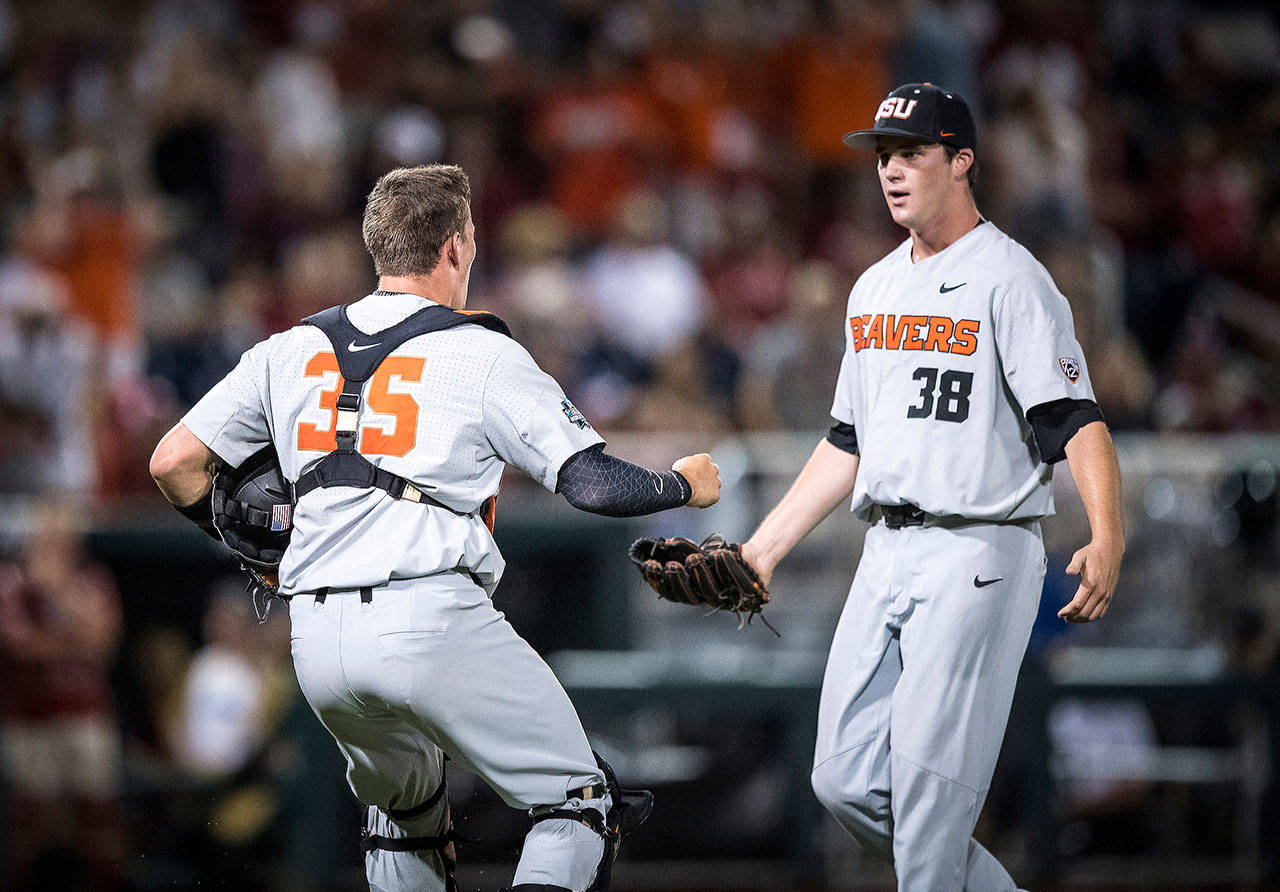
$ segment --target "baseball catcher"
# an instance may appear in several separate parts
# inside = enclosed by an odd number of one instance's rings
[[[681,537],[639,539],[630,547],[629,556],[648,583],[662,599],[684,604],[701,605],[717,610],[728,610],[739,617],[739,628],[757,615],[774,633],[779,634],[762,616],[762,607],[770,600],[767,589],[751,566],[743,559],[739,544],[726,542],[721,536],[711,535],[698,544]]]

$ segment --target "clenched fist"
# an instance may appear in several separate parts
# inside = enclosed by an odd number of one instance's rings
[[[706,452],[678,459],[671,468],[683,475],[692,488],[692,494],[686,504],[691,507],[707,508],[719,501],[721,484],[718,467]]]

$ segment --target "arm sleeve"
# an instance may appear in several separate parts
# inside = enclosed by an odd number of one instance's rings
[[[1067,301],[1057,289],[1042,267],[1016,276],[997,298],[993,308],[995,339],[1007,383],[1024,414],[1033,407],[1061,399],[1093,401],[1095,397],[1082,351],[1075,337],[1072,315]]]
[[[1061,461],[1066,457],[1065,446],[1079,429],[1092,422],[1105,420],[1097,404],[1091,400],[1079,399],[1060,399],[1032,407],[1027,413],[1043,462],[1051,464]]]
[[[515,465],[550,490],[555,491],[559,481],[559,471],[570,456],[603,441],[583,415],[567,398],[555,380],[539,368],[527,351],[515,342],[506,338],[486,378],[483,400],[483,431],[496,455],[506,463]]]
[[[557,489],[571,505],[578,509],[607,516],[625,517],[649,514],[686,504],[692,494],[691,485],[677,471],[657,472],[604,453],[601,443],[572,455],[559,470]]]
[[[838,421],[831,428],[827,434],[826,439],[840,449],[854,455],[859,455],[856,431],[853,424]]]

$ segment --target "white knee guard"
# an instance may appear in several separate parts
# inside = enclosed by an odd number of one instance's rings
[[[570,889],[583,888],[588,892],[608,892],[612,865],[617,856],[621,838],[643,823],[652,811],[653,799],[651,792],[640,790],[622,790],[611,768],[599,755],[594,755],[605,778],[605,784],[571,791],[565,804],[534,815],[535,824],[526,840],[526,855],[531,844],[541,845],[552,842],[568,850],[572,876],[565,879],[572,884],[567,887],[545,883],[532,863],[526,868],[526,859],[523,855],[516,876],[516,884],[508,892],[566,892]],[[590,853],[600,852],[599,840],[603,840],[603,851],[591,872],[591,859],[583,863],[578,858],[590,842]]]
[[[454,876],[456,857],[454,846],[455,835],[451,825],[444,779],[427,800],[412,808],[382,810],[372,806],[367,809],[366,820],[361,832],[360,848],[366,859],[366,868],[371,888],[375,888],[376,874],[382,873],[376,861],[390,856],[397,864],[386,873],[402,880],[416,873],[424,874],[413,888],[420,888],[430,881],[427,871],[441,881],[444,892],[458,892]],[[438,827],[443,825],[443,831],[428,835],[410,829],[444,800],[443,822],[438,818],[430,823]],[[415,860],[420,866],[417,870],[410,868],[407,861],[391,853],[415,853]],[[435,852],[440,862],[438,869],[424,856],[424,852]]]

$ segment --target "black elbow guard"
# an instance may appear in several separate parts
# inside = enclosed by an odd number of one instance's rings
[[[1075,433],[1089,423],[1105,420],[1098,406],[1093,400],[1064,398],[1035,406],[1026,412],[1043,462],[1051,464],[1061,461],[1066,457],[1065,447]]]
[[[190,520],[199,528],[216,541],[221,543],[222,539],[214,524],[212,504],[212,487],[208,493],[189,506],[174,506],[178,512]]]
[[[838,448],[856,456],[860,454],[854,425],[838,421],[827,433],[826,439]]]

